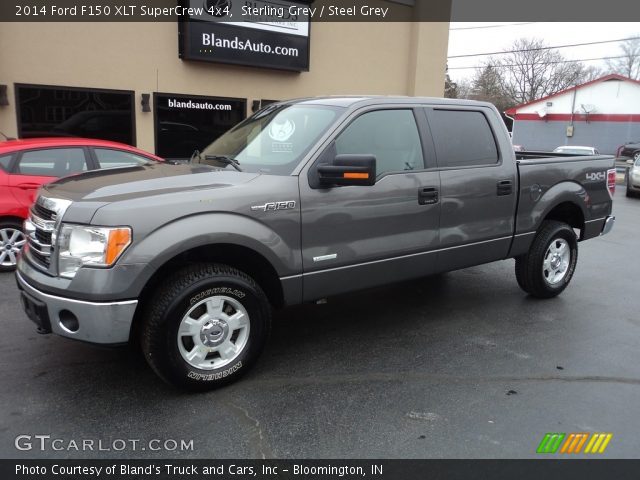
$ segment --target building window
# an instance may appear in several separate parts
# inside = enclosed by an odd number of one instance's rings
[[[66,137],[73,136],[111,140],[135,146],[133,101],[135,96],[129,91],[105,90],[65,87],[56,87],[36,85],[16,85],[16,100],[18,111],[18,131],[21,138],[52,136]]]
[[[175,159],[189,159],[195,150],[201,151],[225,132],[245,118],[246,114],[246,99],[214,97],[191,96],[172,94],[154,93],[154,101],[156,144],[156,154],[164,158]]]

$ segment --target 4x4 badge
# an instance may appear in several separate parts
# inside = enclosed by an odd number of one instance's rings
[[[279,201],[277,202],[268,202],[263,205],[251,206],[251,211],[265,211],[263,212],[280,210],[293,209],[297,206],[295,201]]]

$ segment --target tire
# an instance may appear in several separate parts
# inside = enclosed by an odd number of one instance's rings
[[[640,150],[635,152],[634,153],[632,158],[636,163],[639,159],[640,161]]]
[[[578,255],[577,239],[575,233],[571,227],[565,223],[557,221],[544,221],[533,241],[527,254],[516,258],[515,268],[516,276],[519,286],[526,292],[535,297],[542,298],[551,298],[560,294],[568,285],[575,271]]]
[[[166,382],[176,387],[194,391],[210,390],[234,382],[249,369],[262,351],[268,337],[271,325],[271,308],[266,296],[254,280],[242,272],[223,264],[201,264],[187,267],[179,271],[161,285],[145,307],[141,336],[141,345],[145,358],[154,371]]]
[[[6,272],[15,270],[17,262],[17,256],[22,248],[26,241],[21,224],[15,221],[0,221],[0,272]]]

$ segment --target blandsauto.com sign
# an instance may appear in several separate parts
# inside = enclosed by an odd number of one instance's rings
[[[179,52],[182,59],[236,64],[268,68],[302,71],[309,71],[309,17],[302,4],[280,0],[270,0],[266,2],[255,0],[249,2],[242,0],[185,0],[185,4],[195,13],[180,20]]]

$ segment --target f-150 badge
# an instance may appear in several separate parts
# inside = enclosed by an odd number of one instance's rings
[[[265,211],[263,212],[280,210],[293,209],[296,207],[296,201],[279,201],[277,202],[268,202],[263,205],[251,206],[251,211]]]

